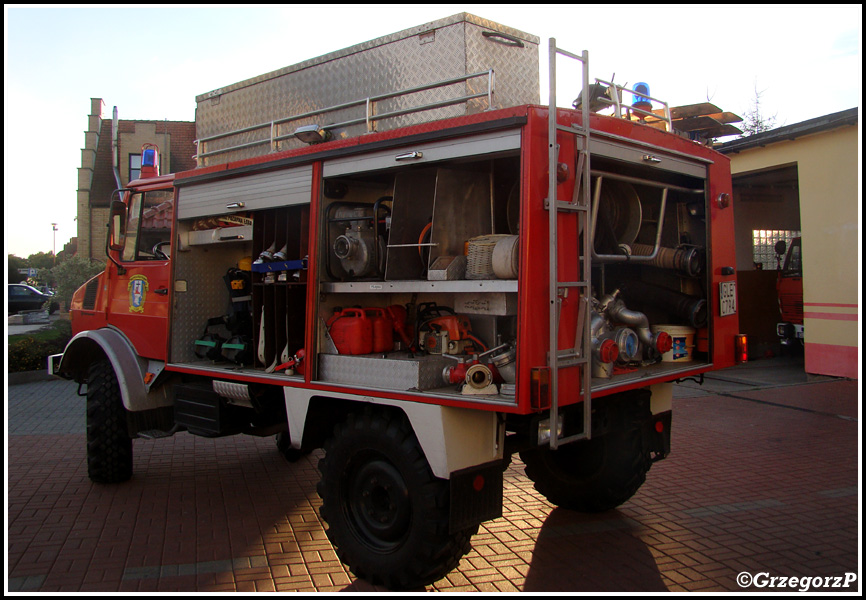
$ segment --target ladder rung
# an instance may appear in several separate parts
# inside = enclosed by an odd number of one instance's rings
[[[558,443],[559,445],[572,442],[573,441],[579,441],[587,438],[585,433],[578,434],[558,439]]]
[[[590,210],[587,206],[580,204],[575,204],[570,202],[564,201],[557,201],[557,210],[565,212],[587,212]]]
[[[556,283],[556,287],[587,287],[588,283],[584,281],[577,282],[573,282],[557,281]]]
[[[589,363],[587,359],[571,352],[564,354],[561,353],[557,355],[557,368],[566,368],[578,366],[582,366]]]
[[[556,202],[557,210],[563,212],[589,212],[589,208],[587,206],[570,202],[560,200]],[[549,200],[545,197],[544,204],[544,209],[549,211]]]
[[[571,126],[561,125],[557,123],[556,126],[556,130],[568,132],[578,135],[585,136],[589,136],[589,130],[579,127],[575,126]]]

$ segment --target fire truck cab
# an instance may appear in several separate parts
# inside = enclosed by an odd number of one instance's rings
[[[775,248],[777,256],[777,261],[780,265],[776,286],[780,310],[781,320],[777,325],[777,333],[783,346],[802,346],[804,342],[804,316],[801,243],[801,237],[794,237],[788,247],[783,239],[776,243]],[[785,257],[782,264],[781,256]]]
[[[121,482],[133,475],[132,438],[160,438],[180,432],[209,437],[243,434],[275,437],[278,448],[290,461],[322,447],[318,491],[330,539],[340,557],[358,576],[403,589],[431,583],[458,565],[481,522],[501,516],[504,468],[517,453],[538,490],[557,506],[593,512],[617,507],[637,492],[653,462],[669,454],[673,381],[734,364],[737,323],[730,169],[727,157],[666,130],[670,122],[649,111],[605,116],[590,111],[588,101],[563,110],[552,95],[549,106],[525,104],[343,138],[317,125],[300,127],[297,137],[310,145],[130,184],[112,207],[107,269],[77,291],[71,311],[76,334],[53,371],[87,385],[89,473],[94,481]],[[621,98],[622,88],[602,86],[609,98]],[[151,218],[157,208],[170,224]],[[586,80],[580,97],[594,93]]]

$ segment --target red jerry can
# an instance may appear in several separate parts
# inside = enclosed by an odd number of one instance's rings
[[[392,320],[388,315],[385,309],[381,308],[365,308],[365,313],[372,319],[373,335],[373,352],[377,353],[382,352],[392,352],[394,349],[394,324]]]
[[[356,355],[373,353],[373,321],[367,317],[363,309],[357,308],[347,308],[340,311],[336,311],[327,322],[329,333],[340,354]]]

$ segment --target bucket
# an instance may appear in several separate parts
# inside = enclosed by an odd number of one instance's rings
[[[691,361],[695,343],[695,329],[687,326],[671,325],[656,325],[651,327],[652,333],[665,332],[671,336],[673,343],[672,349],[662,355],[662,362],[684,362]]]
[[[327,325],[329,329],[329,333],[340,354],[354,355],[369,354],[373,352],[373,321],[368,318],[363,310],[358,308],[348,308],[337,312],[328,320]]]

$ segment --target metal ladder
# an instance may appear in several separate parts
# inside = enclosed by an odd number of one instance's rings
[[[555,450],[559,445],[578,440],[591,438],[591,351],[590,328],[591,296],[591,255],[590,236],[591,228],[590,161],[590,129],[588,52],[584,50],[580,56],[556,47],[555,37],[549,39],[549,72],[548,171],[549,177],[547,206],[549,218],[549,344],[548,356],[550,401],[550,448]],[[558,124],[556,114],[556,60],[558,54],[580,61],[582,65],[582,99],[582,123],[566,126]],[[580,372],[580,393],[583,403],[583,431],[560,438],[561,420],[559,413],[559,371],[566,368],[578,368]],[[583,281],[558,281],[558,216],[570,212],[577,215],[577,236],[583,235],[579,256],[579,271],[583,277]],[[559,131],[575,135],[578,167],[575,172],[576,180],[572,199],[565,201],[557,199],[557,171],[559,148],[556,139]],[[576,341],[574,349],[558,350],[558,342],[561,298],[567,296],[570,290],[579,292]]]

